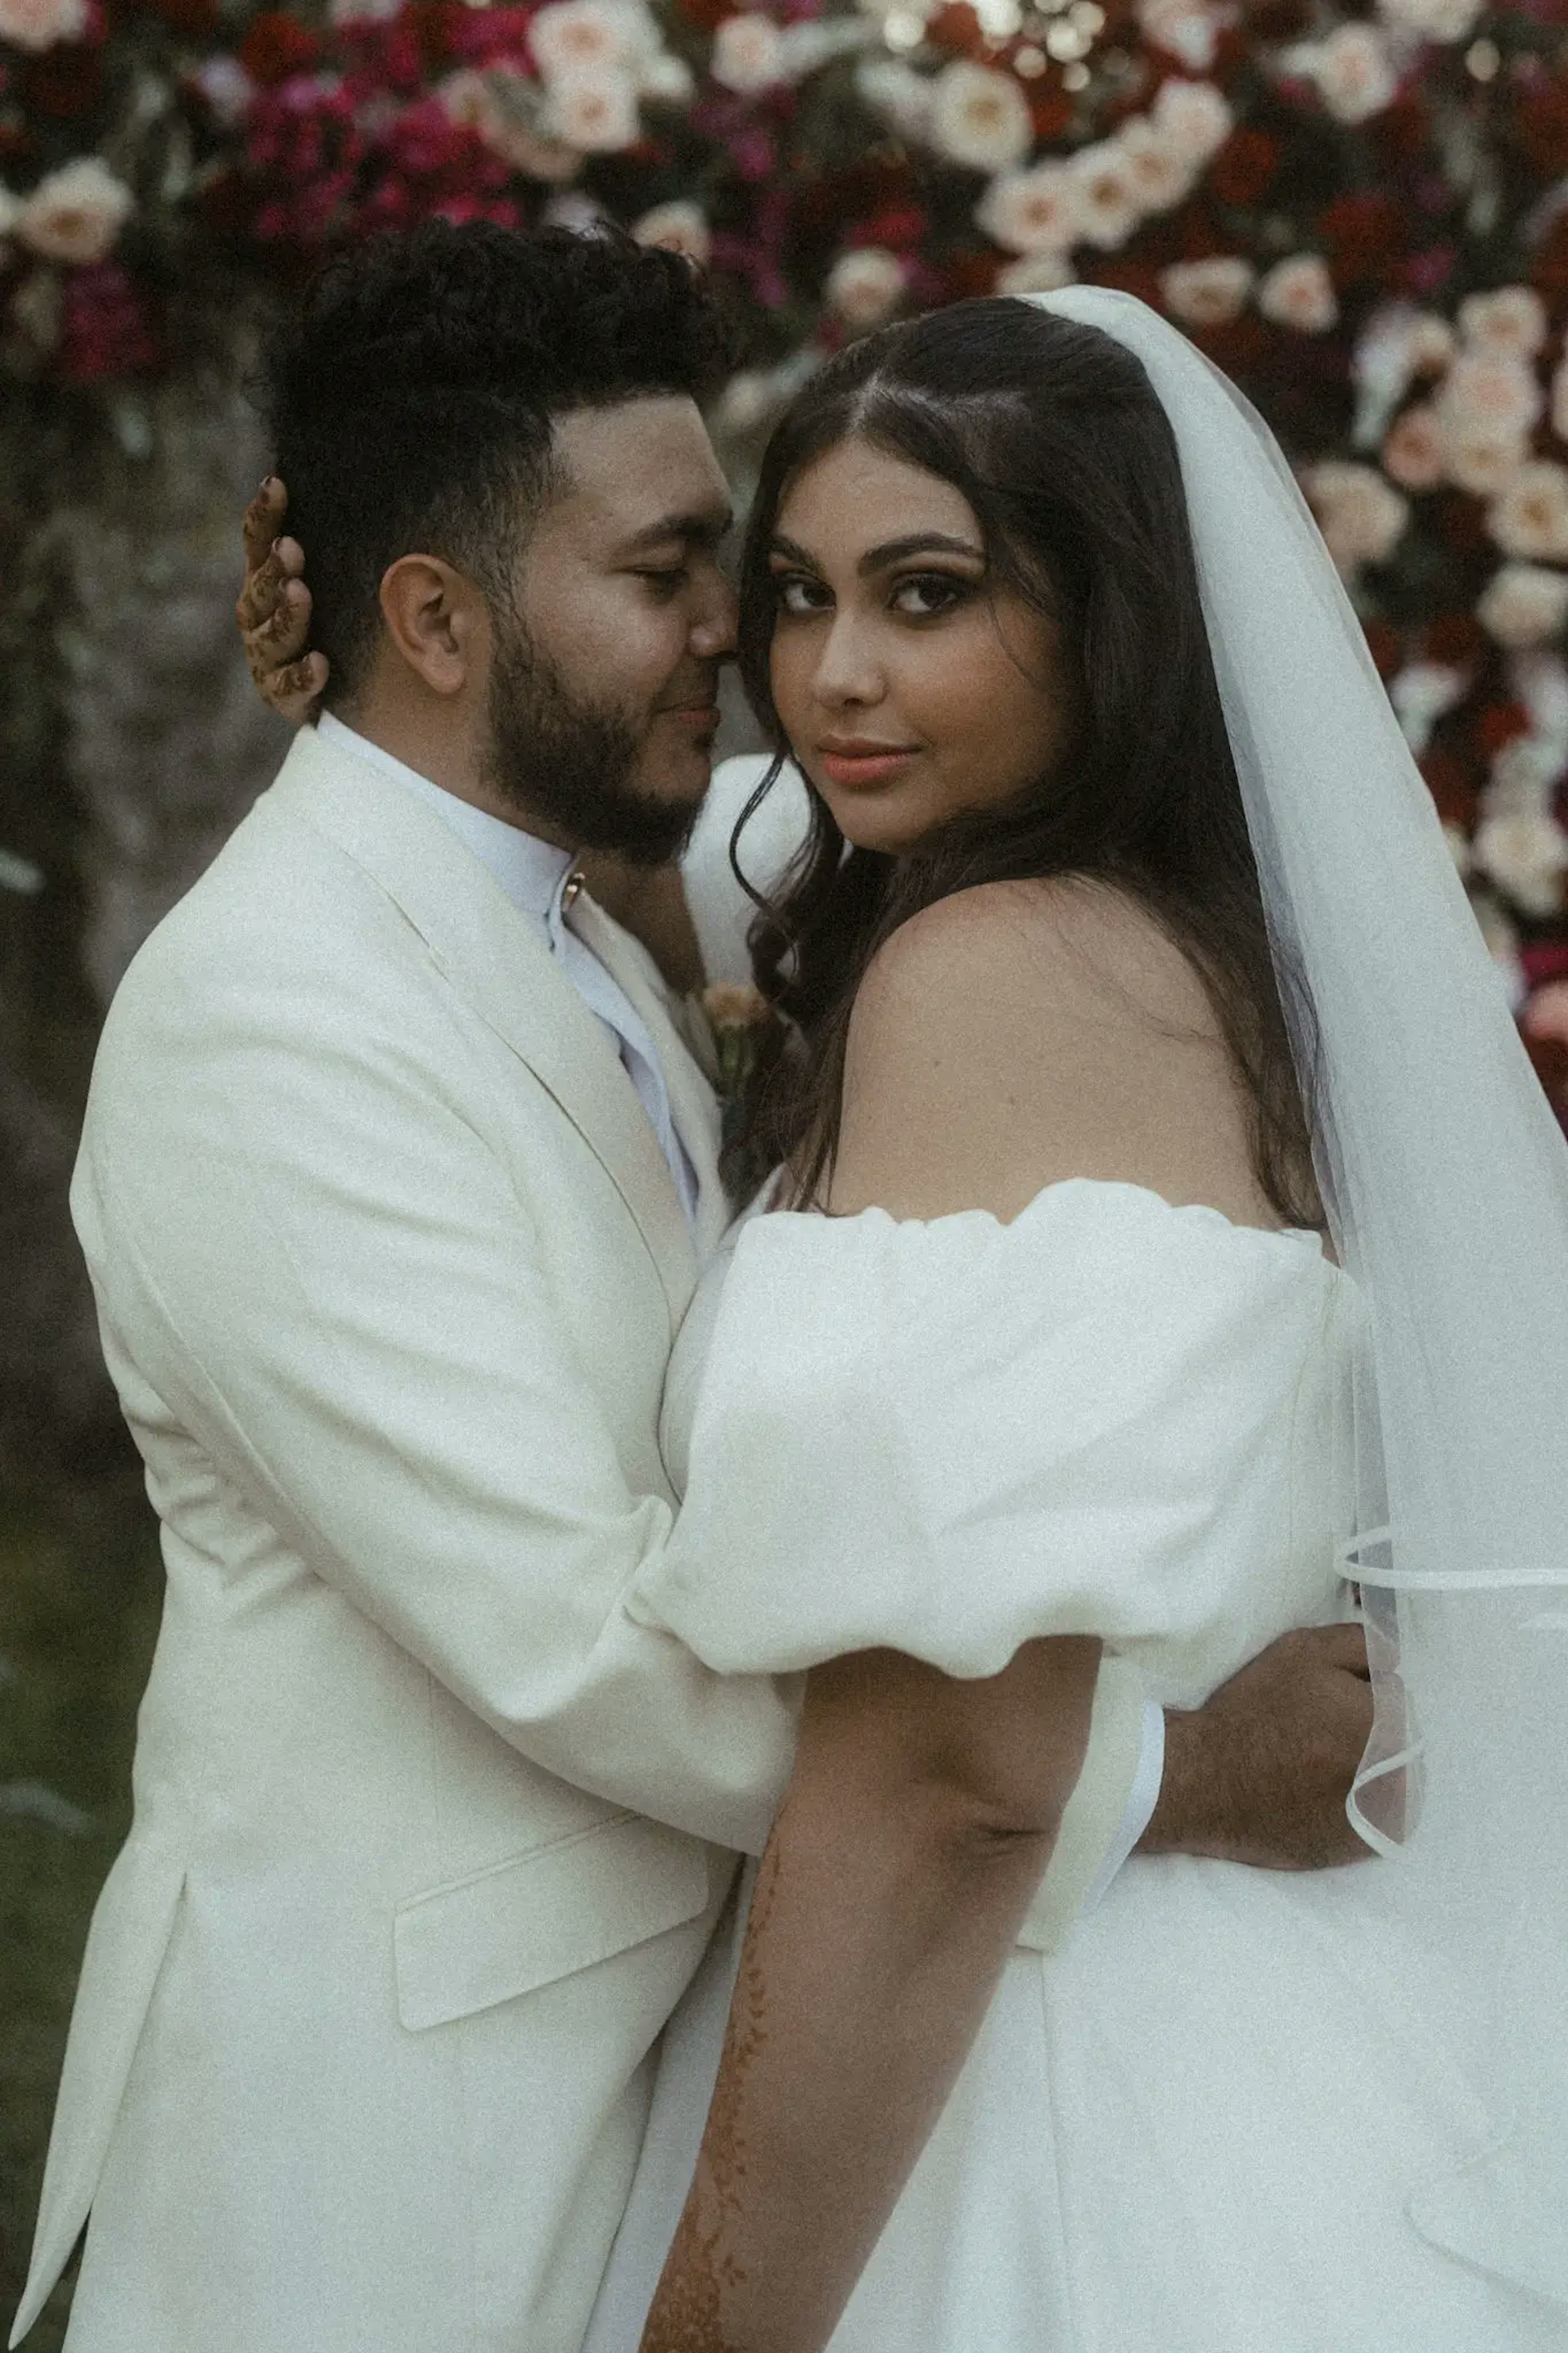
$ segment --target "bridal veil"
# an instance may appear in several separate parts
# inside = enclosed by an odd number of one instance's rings
[[[1345,1567],[1362,1589],[1377,1701],[1376,1727],[1352,1799],[1352,1819],[1382,1855],[1385,1900],[1454,1954],[1470,2042],[1456,2058],[1490,2092],[1496,2129],[1458,2173],[1411,2184],[1409,2215],[1434,2243],[1568,2307],[1568,1150],[1532,1074],[1423,784],[1316,527],[1270,432],[1243,397],[1180,333],[1129,295],[1075,286],[1029,300],[1115,338],[1141,360],[1175,433],[1212,653],[1288,1006],[1295,976],[1316,1024],[1296,1023],[1298,1055],[1312,1063],[1318,1170],[1336,1250],[1371,1306],[1372,1360],[1356,1419],[1361,1523]]]

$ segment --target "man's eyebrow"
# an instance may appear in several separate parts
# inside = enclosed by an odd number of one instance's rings
[[[730,531],[734,517],[727,507],[668,513],[635,534],[626,543],[627,553],[642,552],[677,541],[699,548],[715,548]]]
[[[984,564],[985,551],[964,540],[934,531],[915,533],[881,543],[867,552],[858,562],[857,575],[865,578],[914,554],[936,552],[958,554]],[[783,534],[775,534],[770,545],[769,555],[781,557],[814,571],[821,570],[818,562],[810,553]]]

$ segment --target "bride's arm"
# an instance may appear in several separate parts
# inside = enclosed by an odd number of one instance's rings
[[[795,1774],[761,1866],[718,2084],[695,2179],[643,2340],[645,2353],[799,2353],[825,2346],[962,2064],[1042,1873],[1086,1738],[1099,1645],[1074,1641],[1029,1643],[999,1677],[964,1684],[890,1651],[862,1652],[810,1674]]]
[[[794,1777],[762,1867],[720,2077],[694,2182],[644,2338],[644,2353],[814,2353],[826,2342],[975,2035],[1044,1865],[1084,1750],[1098,1645],[1059,1638],[1026,1644],[1001,1675],[962,1683],[886,1650],[837,1662],[811,1672]],[[873,1205],[919,1219],[979,1207],[1010,1219],[1050,1180],[1075,1175],[1127,1179],[1245,1216],[1252,1202],[1244,1125],[1201,990],[1182,961],[1140,916],[1090,893],[1026,889],[974,891],[929,910],[894,936],[867,979],[851,1028],[842,1134],[829,1208],[849,1214]]]

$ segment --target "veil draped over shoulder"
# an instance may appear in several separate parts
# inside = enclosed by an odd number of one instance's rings
[[[1410,2217],[1435,2244],[1568,2307],[1568,1150],[1532,1074],[1424,786],[1315,524],[1268,429],[1243,397],[1180,333],[1129,295],[1076,286],[1027,300],[1110,335],[1139,357],[1171,422],[1180,455],[1208,633],[1276,953],[1311,1000],[1318,1171],[1336,1250],[1370,1305],[1373,1357],[1356,1416],[1361,1520],[1344,1566],[1362,1587],[1378,1715],[1351,1806],[1361,1833],[1387,1858],[1378,1873],[1387,1903],[1453,1955],[1464,2063],[1491,2096],[1495,2133],[1455,2175],[1411,2183]]]

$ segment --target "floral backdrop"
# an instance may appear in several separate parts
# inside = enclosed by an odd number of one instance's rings
[[[1083,279],[1131,290],[1174,318],[1256,399],[1295,460],[1436,800],[1543,1080],[1568,1117],[1568,0],[564,0],[488,5],[448,0],[331,0],[327,8],[256,9],[238,0],[0,0],[0,369],[49,412],[57,456],[109,430],[130,456],[144,455],[161,384],[190,368],[215,332],[348,237],[430,214],[514,223],[611,216],[709,261],[734,305],[744,363],[719,405],[718,432],[742,477],[773,417],[823,351],[904,307]]]

